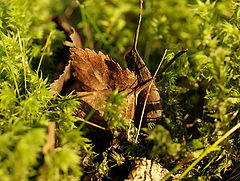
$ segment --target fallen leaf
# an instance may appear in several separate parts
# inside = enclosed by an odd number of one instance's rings
[[[65,83],[69,80],[71,75],[75,78],[75,82],[73,87],[68,87],[69,90],[75,90],[78,96],[89,94],[91,94],[80,100],[81,104],[81,108],[78,112],[78,116],[84,118],[93,108],[100,111],[100,107],[95,107],[101,100],[106,101],[108,95],[117,88],[121,91],[125,91],[126,93],[133,92],[127,95],[127,104],[128,106],[125,112],[125,117],[132,120],[139,121],[142,109],[146,94],[147,86],[140,93],[137,90],[144,86],[145,82],[149,81],[152,77],[145,65],[135,52],[131,51],[126,58],[128,61],[128,66],[130,69],[123,70],[118,63],[115,62],[107,56],[100,52],[98,54],[94,51],[89,49],[74,48],[70,48],[71,56],[71,60],[60,77],[51,84],[51,89],[59,93],[61,92],[64,83]],[[161,106],[159,94],[155,84],[151,88],[151,93],[148,98],[146,114],[151,116],[150,118],[145,116],[144,122],[161,117]],[[99,124],[106,126],[100,113],[97,110],[93,118]],[[142,70],[137,68],[141,65],[143,65]],[[132,63],[134,62],[139,63],[137,65]],[[134,56],[134,61],[131,61]],[[139,94],[139,97],[135,93]]]
[[[64,83],[65,83],[70,79],[71,73],[71,69],[70,64],[71,66],[70,62],[65,68],[63,73],[64,74],[60,75],[60,77],[51,84],[50,87],[52,91],[57,92],[52,96],[56,96],[58,92],[59,95],[63,87]]]
[[[79,83],[84,91],[92,91],[109,90],[113,90],[117,88],[121,91],[136,86],[135,82],[137,81],[135,74],[127,69],[123,71],[119,64],[115,62],[107,56],[100,52],[98,54],[94,51],[89,49],[74,48],[70,48],[72,62],[71,62],[73,69],[73,75]]]
[[[80,100],[81,104],[81,107],[78,112],[78,116],[84,118],[93,108],[97,110],[96,111],[92,118],[96,123],[106,128],[106,124],[102,117],[102,114],[98,111],[104,109],[105,102],[110,93],[117,88],[120,91],[124,91],[128,92],[134,88],[137,84],[137,78],[134,73],[127,69],[123,70],[118,63],[115,62],[107,56],[100,52],[98,54],[94,51],[89,49],[72,48],[70,49],[71,55],[71,64],[73,77],[75,78],[78,85],[79,85],[79,89],[76,94],[79,96],[89,94],[91,95],[84,97]],[[125,110],[125,115],[127,119],[132,119],[135,111],[135,102],[134,95],[127,95],[127,103],[128,107]],[[101,101],[101,106],[96,105]]]
[[[70,37],[73,43],[76,48],[82,48],[82,43],[81,38],[78,32],[72,27],[69,28],[73,31],[72,32],[69,37]]]

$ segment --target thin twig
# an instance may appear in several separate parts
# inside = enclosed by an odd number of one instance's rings
[[[140,28],[142,17],[143,2],[143,0],[140,0],[140,8],[139,19],[137,28],[135,36],[133,50],[136,51],[137,51],[137,46],[139,34]]]
[[[160,62],[156,71],[152,79],[148,88],[147,94],[145,100],[143,107],[142,113],[141,116],[138,130],[137,135],[135,141],[136,144],[137,142],[140,131],[143,118],[147,102],[147,101],[150,91],[151,88],[157,74],[161,66],[163,61],[165,58],[167,51],[167,49],[166,49],[162,58],[161,62]]]
[[[88,121],[84,119],[77,117],[78,120],[82,122],[86,123],[97,128],[101,129],[105,131],[107,129],[94,123]]]
[[[54,148],[55,144],[55,133],[56,123],[54,122],[49,122],[48,129],[48,134],[47,138],[46,143],[43,148],[42,151],[43,154],[47,154],[48,153],[50,149]]]
[[[171,59],[163,69],[159,72],[158,76],[160,76],[173,62],[179,57],[183,54],[187,52],[188,50],[189,49],[184,49],[186,50],[181,51]]]
[[[231,120],[235,119],[239,112],[239,110],[236,111],[231,113],[230,121],[233,121]]]

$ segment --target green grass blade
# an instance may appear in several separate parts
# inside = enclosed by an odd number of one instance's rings
[[[206,169],[216,160],[219,155],[220,151],[216,151],[209,162],[202,170],[205,170]]]
[[[43,52],[41,56],[39,64],[37,70],[36,74],[38,75],[42,61],[45,54],[45,52],[49,43],[52,33],[51,31],[47,39],[46,43],[44,47]]]
[[[197,159],[184,171],[179,178],[179,180],[183,178],[185,175],[186,177],[186,174],[192,170],[194,166],[198,163],[209,153],[214,150],[215,147],[217,146],[229,136],[238,129],[240,128],[240,123],[239,123],[236,125],[226,133],[219,139],[213,144],[204,151],[198,158],[199,159]]]

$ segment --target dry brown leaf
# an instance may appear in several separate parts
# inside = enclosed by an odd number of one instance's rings
[[[75,29],[76,28],[70,27],[72,31],[72,34],[71,32],[70,37],[73,43],[76,48],[82,48],[82,43],[81,38],[79,34]]]
[[[89,114],[92,109],[95,109],[95,111],[92,117],[91,116],[91,121],[102,127],[106,128],[107,126],[106,121],[104,121],[103,116],[103,115],[100,110],[102,110],[104,109],[107,97],[110,93],[110,91],[108,90],[104,90],[102,91],[84,92],[77,92],[76,95],[79,96],[84,96],[78,101],[82,104],[76,113],[78,117],[83,118],[84,118]],[[89,94],[86,96],[84,95]]]
[[[67,91],[68,93],[75,90],[77,96],[83,96],[80,101],[81,105],[77,115],[82,118],[86,117],[92,109],[96,109],[95,113],[92,118],[95,122],[95,123],[105,127],[107,126],[99,110],[103,110],[106,101],[111,92],[117,88],[121,91],[131,92],[132,89],[136,88],[137,82],[137,78],[134,73],[127,69],[123,71],[119,64],[115,62],[107,56],[100,52],[98,54],[94,51],[89,49],[74,48],[70,48],[71,55],[71,59],[65,69],[62,75],[50,85],[51,90],[55,91],[60,94],[63,88],[64,83],[68,82],[71,76],[74,76],[75,82],[67,87]],[[127,104],[128,106],[125,110],[125,116],[129,119],[133,119],[135,112],[136,102],[134,93],[127,96]]]
[[[127,96],[127,103],[128,107],[125,112],[126,118],[135,120],[139,121],[144,99],[146,95],[146,88],[141,91],[137,99],[134,91],[142,87],[141,82],[142,84],[152,78],[150,73],[141,59],[139,61],[136,54],[131,50],[132,54],[128,60],[128,66],[131,69],[122,70],[119,64],[115,62],[107,56],[100,52],[98,54],[94,51],[89,49],[74,48],[70,48],[71,56],[71,60],[68,66],[66,66],[63,74],[52,84],[51,83],[51,88],[59,93],[61,92],[64,83],[68,81],[72,74],[76,81],[73,89],[71,86],[67,88],[71,91],[75,89],[78,96],[89,94],[91,94],[87,97],[80,100],[81,104],[81,108],[78,112],[78,116],[83,118],[90,112],[92,108],[99,110],[103,107],[96,107],[97,103],[101,101],[106,101],[107,97],[114,89],[118,88],[119,91],[134,92]],[[158,116],[153,118],[158,118],[162,115],[157,112],[162,110],[160,102],[155,100],[161,100],[155,84],[153,85],[151,91],[153,92],[149,96],[146,113],[151,115],[157,115],[152,113],[156,111]],[[106,126],[100,113],[97,110],[93,116],[93,120],[96,120],[98,124],[101,124],[102,126]],[[131,60],[135,56],[134,62],[139,62],[144,65],[143,70],[136,70],[134,66],[130,66]],[[144,120],[146,123],[146,116]]]
[[[103,109],[105,104],[104,103],[111,92],[117,88],[121,91],[128,91],[134,88],[137,84],[137,78],[134,73],[127,69],[123,71],[119,64],[115,62],[107,56],[100,52],[98,54],[94,51],[89,49],[73,48],[70,49],[71,55],[71,64],[73,73],[72,73],[77,82],[79,86],[79,90],[77,93],[78,96],[86,95],[86,93],[91,95],[81,98],[81,107],[78,112],[78,116],[84,118],[93,108],[97,110],[96,111],[92,118],[96,123],[106,128],[106,124],[102,117],[102,114],[98,111]],[[132,119],[135,111],[135,103],[134,94],[127,96],[127,103],[128,107],[125,111],[126,118]],[[101,102],[100,107],[98,104]]]
[[[135,75],[127,69],[123,71],[119,64],[115,62],[107,56],[100,52],[98,54],[94,51],[89,49],[72,48],[70,49],[72,62],[73,71],[73,75],[77,80],[81,86],[83,91],[92,91],[113,90],[117,88],[121,91],[136,86],[135,82],[137,80]]]
[[[70,79],[71,73],[71,69],[70,64],[71,66],[70,62],[65,68],[63,73],[64,74],[60,75],[59,79],[55,80],[50,86],[51,90],[56,92],[56,93],[60,94],[61,91],[65,82],[66,82]],[[55,97],[58,94],[54,94]]]

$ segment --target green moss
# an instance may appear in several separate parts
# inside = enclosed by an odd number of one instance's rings
[[[32,1],[28,0],[0,0],[0,31],[1,35],[0,44],[0,179],[5,180],[45,180],[79,180],[83,174],[95,174],[96,178],[108,178],[111,174],[111,170],[140,155],[153,158],[159,161],[166,167],[170,169],[183,160],[191,153],[197,155],[212,144],[235,125],[238,120],[235,114],[239,109],[240,95],[239,43],[240,39],[239,24],[239,2],[235,0],[231,1],[195,0],[150,0],[144,2],[143,17],[138,48],[140,53],[150,70],[154,72],[165,49],[169,49],[164,65],[180,50],[188,48],[188,53],[180,57],[157,81],[162,99],[163,111],[163,118],[154,125],[146,132],[150,135],[145,140],[142,135],[137,146],[126,140],[134,139],[134,129],[129,128],[130,122],[123,117],[122,108],[125,104],[123,94],[116,91],[110,96],[106,104],[106,109],[102,110],[109,129],[112,136],[116,133],[122,136],[118,141],[122,141],[119,150],[93,150],[96,143],[92,142],[87,136],[93,134],[84,124],[81,130],[88,131],[88,134],[77,129],[77,120],[74,115],[80,103],[71,95],[56,98],[54,101],[48,84],[52,82],[57,53],[62,50],[62,41],[66,39],[64,33],[58,30],[51,20],[52,15],[63,15],[66,8],[73,7],[73,12],[68,19],[79,31],[84,41],[84,46],[87,47],[93,44],[96,51],[102,51],[124,66],[124,56],[132,46],[138,18],[139,4],[137,0],[120,1],[114,0],[89,0],[81,1],[80,7],[74,5],[71,1],[55,0]],[[218,148],[203,158],[196,168],[192,169],[187,179],[202,179],[231,178],[231,173],[226,176],[225,172],[233,173],[239,170],[239,134],[235,133],[231,138],[220,144]],[[44,155],[41,150],[46,141],[47,135],[47,126],[50,121],[56,122],[57,148]],[[53,33],[44,54],[38,76],[36,72],[49,33]],[[186,166],[191,165],[187,161]]]

